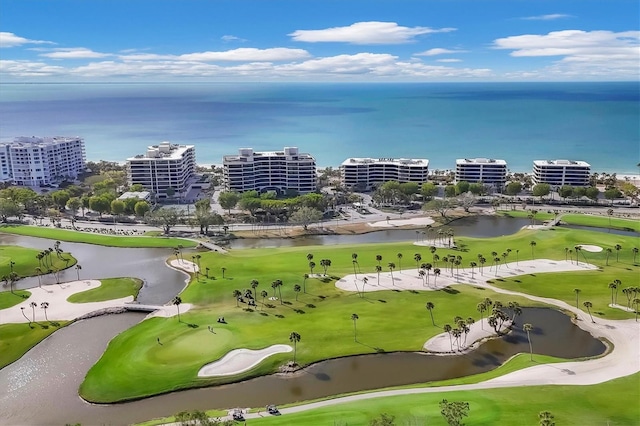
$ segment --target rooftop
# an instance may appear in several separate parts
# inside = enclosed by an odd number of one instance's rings
[[[75,141],[82,141],[82,138],[78,137],[65,137],[61,136],[47,137],[35,137],[37,136],[26,137],[17,137],[12,141],[8,142],[0,143],[0,145],[23,146],[44,145],[54,145],[58,143],[64,142]]]
[[[548,166],[554,165],[557,166],[571,166],[590,167],[590,164],[583,161],[570,160],[562,159],[555,160],[534,160],[534,165],[543,166],[547,165]]]
[[[456,164],[489,164],[506,165],[506,161],[501,159],[483,158],[466,158],[462,159],[456,159]]]
[[[342,166],[352,165],[369,164],[379,164],[396,165],[417,166],[426,167],[429,163],[429,159],[421,159],[389,158],[380,158],[376,159],[372,158],[347,158],[342,164]]]
[[[127,161],[140,161],[144,160],[153,161],[160,159],[181,159],[187,150],[194,149],[194,145],[188,145],[172,144],[166,141],[156,145],[148,146],[146,154],[141,154],[128,158]]]

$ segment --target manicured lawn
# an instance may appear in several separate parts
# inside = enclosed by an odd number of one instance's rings
[[[539,423],[538,414],[542,411],[549,411],[554,415],[556,424],[581,426],[592,425],[637,425],[640,417],[640,389],[638,385],[640,374],[630,376],[591,386],[540,386],[424,394],[386,397],[335,405],[280,417],[270,416],[251,420],[251,424],[266,425],[282,425],[285,420],[287,424],[303,425],[365,425],[383,413],[395,416],[396,424],[414,424],[447,425],[440,413],[439,402],[443,400],[468,402],[470,406],[469,416],[463,420],[465,425],[535,425]]]
[[[142,280],[135,278],[113,278],[109,279],[102,279],[100,287],[71,295],[67,300],[72,303],[77,303],[98,302],[132,296],[137,297],[139,291],[143,284]]]
[[[134,236],[115,236],[74,231],[53,228],[21,225],[4,225],[0,227],[0,232],[51,239],[54,240],[92,244],[116,247],[145,248],[167,248],[176,247],[180,244],[184,247],[194,247],[198,244],[191,240],[177,238]]]
[[[582,214],[568,214],[563,216],[562,221],[572,225],[588,226],[593,227],[609,228],[625,230],[632,230],[640,233],[640,221],[636,220],[625,219],[614,217],[592,215]]]
[[[0,336],[3,336],[0,340],[0,369],[24,356],[27,351],[58,329],[68,324],[68,321],[49,322],[45,321],[40,321],[32,325],[31,329],[27,323],[21,324],[4,324],[0,325]]]
[[[11,262],[14,262],[13,270],[20,277],[25,277],[37,275],[36,268],[40,267],[44,273],[49,269],[63,270],[76,264],[76,259],[69,253],[61,253],[59,258],[54,251],[46,257],[46,265],[38,261],[36,257],[41,251],[40,250],[15,246],[4,245],[0,247],[0,277],[9,275],[11,271]],[[64,244],[59,247],[64,250]]]
[[[510,298],[469,286],[456,286],[454,292],[426,292],[390,291],[367,293],[364,298],[335,288],[334,279],[353,272],[352,253],[356,253],[361,270],[375,277],[376,255],[381,254],[384,273],[388,273],[387,262],[396,263],[395,276],[401,279],[408,268],[415,268],[414,253],[421,253],[422,262],[431,262],[431,254],[427,247],[419,247],[409,243],[394,243],[351,246],[322,246],[294,248],[240,250],[225,254],[211,252],[201,253],[201,267],[208,267],[216,279],[195,278],[181,296],[183,302],[196,303],[197,308],[183,315],[181,323],[175,318],[147,320],[114,338],[103,356],[89,372],[80,390],[82,396],[94,402],[111,402],[192,387],[224,383],[273,372],[293,355],[287,353],[273,356],[251,371],[232,378],[220,379],[200,379],[195,376],[201,366],[219,358],[232,349],[242,347],[258,349],[277,343],[287,343],[290,331],[296,331],[303,337],[298,346],[297,360],[303,364],[333,357],[374,352],[378,348],[385,351],[418,350],[428,338],[441,332],[441,326],[457,316],[480,318],[475,305],[485,297],[508,302]],[[510,248],[509,261],[537,258],[565,259],[565,248],[581,244],[594,244],[609,247],[621,243],[620,261],[605,267],[605,253],[584,253],[589,261],[601,266],[603,270],[576,274],[578,282],[594,281],[593,288],[585,286],[580,300],[590,298],[595,310],[608,318],[633,318],[632,314],[607,307],[607,284],[614,275],[629,285],[638,277],[639,268],[631,264],[633,238],[581,230],[558,229],[543,231],[522,231],[515,235],[489,239],[455,238],[460,250],[437,249],[440,258],[448,253],[461,254],[465,267],[481,253],[488,257],[493,250],[501,254]],[[495,283],[504,287],[525,283],[517,289],[572,302],[576,298],[573,289],[576,284],[569,273],[528,275],[524,278]],[[267,300],[272,306],[263,307],[259,295],[257,311],[246,311],[243,303],[238,308],[232,290],[246,290],[253,279],[259,280],[258,295],[263,289],[273,296],[272,282],[278,279],[283,281],[282,296],[285,303]],[[309,273],[307,253],[313,254],[317,273],[322,271],[320,260],[326,258],[332,261],[327,282],[315,279],[306,279],[306,293],[300,291],[297,302],[293,284],[303,285],[305,273]],[[435,304],[434,317],[439,328],[432,325],[425,305],[428,300]],[[353,339],[352,313],[358,313],[358,344]],[[229,324],[220,327],[214,320],[223,315]],[[208,324],[221,331],[214,335],[205,331]],[[533,306],[527,299],[516,299],[522,306]],[[529,241],[536,241],[533,253]],[[222,268],[226,269],[222,280]]]
[[[32,294],[28,291],[22,290],[14,290],[14,292],[6,291],[0,292],[0,309],[4,309],[9,308],[18,304],[22,302]]]

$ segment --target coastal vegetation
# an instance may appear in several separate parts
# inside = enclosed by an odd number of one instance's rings
[[[614,247],[620,245],[619,261],[606,265],[606,252],[582,253],[579,262],[596,264],[600,270],[571,273],[526,274],[519,277],[492,280],[494,285],[563,300],[575,305],[575,287],[581,287],[580,299],[591,301],[595,315],[612,319],[633,318],[633,313],[609,307],[610,291],[607,286],[609,280],[617,279],[630,284],[637,277],[638,266],[633,264],[633,238],[611,234],[564,229],[539,231],[525,230],[513,235],[488,239],[456,238],[457,249],[437,248],[434,254],[428,248],[406,243],[244,250],[224,254],[212,252],[202,253],[198,262],[212,272],[208,277],[199,273],[180,296],[181,302],[195,304],[194,308],[177,318],[152,318],[114,338],[101,359],[89,372],[80,390],[81,396],[93,402],[112,402],[192,387],[224,383],[273,372],[292,356],[282,354],[271,357],[250,371],[229,378],[197,378],[197,372],[204,364],[218,359],[233,348],[259,349],[277,343],[287,343],[290,331],[295,330],[305,339],[297,345],[296,361],[302,365],[328,358],[373,352],[419,350],[428,338],[442,332],[441,326],[456,316],[478,318],[477,303],[487,297],[507,303],[507,297],[467,285],[456,286],[454,291],[419,292],[415,291],[386,291],[358,294],[339,290],[334,285],[335,280],[354,271],[375,275],[379,257],[398,266],[384,271],[399,280],[410,271],[402,262],[402,254],[409,260],[419,253],[425,260],[438,253],[443,273],[451,273],[442,262],[451,255],[464,266],[478,260],[478,254],[509,253],[497,259],[503,262],[525,261],[533,257],[565,260],[565,248],[586,244]],[[309,273],[309,254],[313,259],[330,261],[326,273]],[[216,333],[214,337],[207,330],[222,315],[227,324],[215,326]],[[433,302],[435,325],[424,305]],[[273,296],[266,301],[255,294],[264,290]],[[239,294],[245,301],[255,299],[256,305],[238,304]],[[521,306],[536,305],[524,299],[512,298]],[[355,341],[353,312],[357,312],[357,341]],[[475,273],[486,274],[491,265],[487,264]],[[333,333],[319,333],[319,324]],[[301,285],[305,292],[295,292],[296,285]],[[126,365],[117,361],[123,358],[130,360]],[[585,278],[594,284],[584,286]],[[164,345],[158,345],[155,338],[160,338]]]

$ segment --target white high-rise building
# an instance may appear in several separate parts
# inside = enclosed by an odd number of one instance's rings
[[[17,137],[12,142],[0,143],[0,180],[18,185],[29,186],[40,186],[58,183],[64,180],[72,180],[77,178],[79,174],[85,170],[86,159],[85,155],[84,140],[78,137]]]
[[[349,158],[341,164],[341,182],[343,186],[350,188],[357,188],[361,190],[371,190],[375,185],[390,181],[396,181],[400,183],[414,182],[420,184],[428,181],[428,170],[429,160],[425,159],[405,159],[383,158],[376,159],[370,158]]]
[[[456,159],[456,165],[455,178],[456,182],[465,181],[471,183],[481,183],[492,186],[497,189],[501,189],[505,185],[507,173],[507,165],[506,161],[499,159],[477,158],[469,159]]]
[[[559,187],[564,185],[575,186],[589,186],[590,174],[590,164],[583,161],[563,160],[537,160],[533,162],[533,175],[532,180],[534,184],[545,183],[555,187]]]
[[[184,145],[172,144],[166,141],[157,145],[149,146],[146,153],[127,159],[128,185],[139,184],[148,191],[153,192],[159,198],[167,198],[167,189],[172,188],[177,195],[186,193],[189,189],[195,175],[196,166],[195,157],[195,149],[193,145]]]
[[[253,190],[264,192],[272,190],[282,194],[291,191],[301,194],[313,192],[317,189],[316,176],[316,163],[314,157],[307,153],[300,153],[297,147],[285,147],[283,151],[269,152],[254,152],[252,148],[241,148],[238,155],[228,155],[223,157],[223,168],[224,186],[227,191],[243,192]]]

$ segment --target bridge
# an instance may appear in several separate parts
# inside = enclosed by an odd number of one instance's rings
[[[550,228],[554,226],[557,226],[561,220],[564,214],[557,214],[555,218],[545,223],[545,227],[546,226]]]
[[[204,247],[210,250],[222,253],[226,253],[227,251],[223,248],[222,247],[212,243],[209,242],[194,240],[198,242],[200,246]]]
[[[129,311],[148,312],[154,312],[161,309],[167,308],[167,306],[159,305],[149,305],[141,304],[133,302],[134,303],[126,303],[124,304],[124,308]]]

